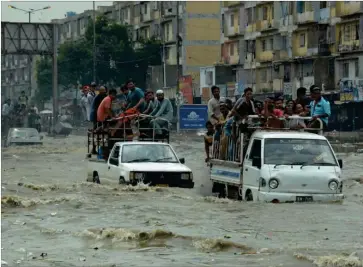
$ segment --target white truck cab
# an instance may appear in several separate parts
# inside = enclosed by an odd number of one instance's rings
[[[167,143],[155,142],[129,142],[116,142],[113,147],[107,160],[107,162],[103,159],[98,159],[92,158],[92,155],[88,154],[87,181],[98,183],[104,178],[117,181],[121,184],[128,184],[135,185],[140,182],[151,185],[190,188],[194,188],[193,175],[191,169],[184,165],[185,161],[182,157],[179,159],[171,146]]]
[[[245,155],[241,155],[239,162],[215,159],[211,160],[211,179],[213,183],[213,192],[220,195],[248,201],[281,202],[331,201],[343,199],[341,173],[342,161],[338,160],[328,140],[323,136],[317,134],[304,132],[285,131],[256,130],[251,137]],[[243,149],[239,149],[242,154]]]

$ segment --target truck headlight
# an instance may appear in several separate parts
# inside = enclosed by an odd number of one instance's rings
[[[335,181],[331,181],[328,186],[329,186],[329,187],[332,191],[336,191],[338,188],[338,183]]]
[[[192,181],[193,178],[191,173],[182,173],[181,176],[182,181],[183,180],[187,180],[191,179]]]
[[[269,182],[269,187],[272,189],[276,189],[278,187],[279,183],[276,179],[270,179]]]

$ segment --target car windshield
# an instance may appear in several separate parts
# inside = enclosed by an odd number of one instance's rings
[[[29,137],[35,137],[39,135],[38,131],[36,129],[32,129],[30,128],[28,129],[17,129],[13,130],[11,136],[14,137],[20,137],[24,138]]]
[[[169,145],[159,144],[158,145],[152,144],[131,144],[127,145],[123,145],[122,154],[122,163],[139,162],[168,162],[177,163],[178,160],[175,154]]]
[[[272,138],[270,139],[266,139],[264,145],[264,164],[287,165],[314,165],[337,166],[337,163],[333,153],[327,141],[325,140],[304,139],[276,138]]]

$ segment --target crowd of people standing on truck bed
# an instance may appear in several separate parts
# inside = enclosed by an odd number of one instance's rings
[[[331,114],[330,103],[321,94],[321,89],[313,84],[310,88],[310,97],[306,96],[307,89],[301,86],[297,91],[297,99],[293,100],[284,100],[283,96],[276,98],[268,98],[263,102],[254,100],[252,88],[246,88],[243,95],[234,103],[228,99],[223,100],[220,96],[220,89],[216,86],[211,87],[211,92],[213,96],[208,103],[208,111],[209,119],[206,125],[207,131],[204,137],[206,161],[210,160],[210,147],[212,146],[213,138],[218,141],[222,138],[233,136],[233,124],[238,125],[241,129],[248,126],[254,126],[270,128],[287,128],[291,129],[314,128],[320,128],[320,123],[317,119],[321,120],[323,130],[327,128],[328,123],[328,119]],[[250,115],[258,115],[258,122],[253,124],[251,120],[245,120]],[[309,121],[298,117],[312,117]],[[290,116],[294,118],[283,120]]]
[[[22,91],[16,102],[10,99],[6,99],[2,107],[2,134],[6,136],[8,131],[10,128],[21,127],[25,127],[34,128],[41,132],[41,119],[37,107],[33,104],[29,104],[29,100],[24,91]]]
[[[170,100],[164,97],[164,93],[161,89],[156,91],[156,97],[154,96],[154,92],[150,90],[145,91],[137,87],[131,79],[121,86],[119,92],[115,89],[109,89],[105,86],[98,86],[98,94],[95,93],[97,88],[96,83],[92,83],[91,86],[83,88],[83,94],[81,100],[81,105],[83,113],[87,121],[93,122],[93,128],[96,129],[107,127],[111,119],[118,119],[114,128],[121,128],[124,121],[122,118],[128,118],[129,116],[143,114],[155,117],[150,122],[150,127],[155,129],[155,134],[162,134],[162,129],[168,127],[173,117],[173,109]]]

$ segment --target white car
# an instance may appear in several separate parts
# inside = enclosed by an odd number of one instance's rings
[[[44,142],[42,142],[43,136],[41,136],[37,130],[38,129],[32,128],[12,128],[8,130],[7,142],[7,146],[16,145],[40,145]]]
[[[171,146],[167,143],[153,142],[117,142],[114,145],[107,160],[103,159],[98,159],[92,158],[90,154],[87,155],[88,160],[87,173],[87,181],[91,182],[100,183],[103,178],[119,181],[120,184],[128,184],[135,185],[140,182],[151,185],[190,188],[194,188],[193,175],[191,169],[184,165],[185,161],[182,157],[179,159]]]

